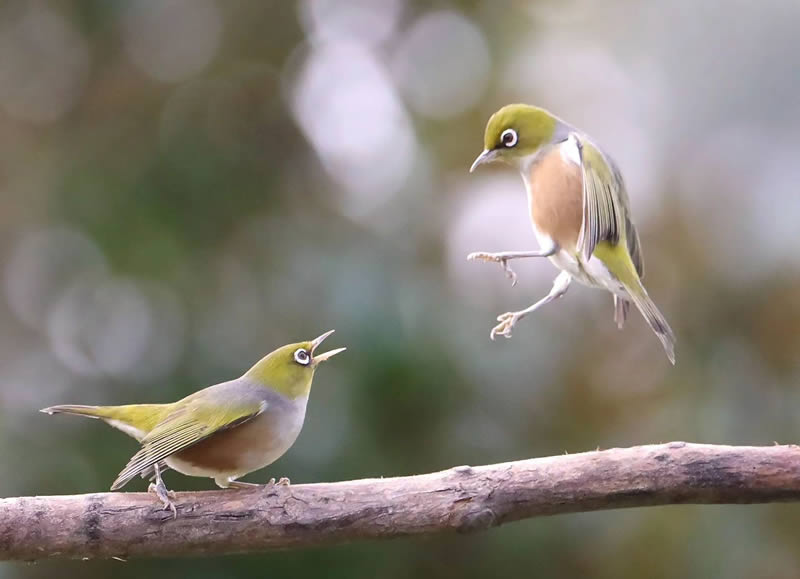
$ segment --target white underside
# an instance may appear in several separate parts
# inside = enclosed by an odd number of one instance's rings
[[[115,428],[121,431],[139,441],[145,436],[145,433],[141,430],[130,425],[124,423],[120,421],[113,419],[104,419],[106,423]]]
[[[559,269],[568,273],[577,281],[587,286],[606,290],[624,299],[629,299],[628,293],[616,277],[611,274],[602,261],[593,256],[586,262],[564,249],[560,249],[548,259]],[[552,243],[546,235],[545,243]],[[542,234],[537,233],[537,239]]]

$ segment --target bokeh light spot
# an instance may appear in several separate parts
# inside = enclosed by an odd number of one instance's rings
[[[222,22],[216,3],[212,0],[165,0],[158,2],[150,2],[143,0],[132,0],[127,3],[122,19],[125,48],[133,62],[146,73],[157,80],[165,82],[177,82],[195,75],[207,66],[217,53],[222,32]]]
[[[54,227],[26,233],[16,244],[4,272],[5,292],[9,305],[18,318],[32,328],[42,328],[53,304],[64,289],[76,280],[86,276],[98,275],[106,271],[105,259],[97,246],[81,232],[67,227]]]
[[[307,0],[299,4],[301,21],[308,32],[311,42],[332,41],[344,38],[355,39],[370,45],[377,45],[387,41],[394,33],[404,5],[403,0],[352,0],[348,2],[337,0]]]
[[[89,53],[87,43],[73,27],[60,15],[38,2],[25,5],[17,18],[0,22],[0,104],[8,114],[22,120],[38,122],[48,122],[55,121],[72,108],[83,91],[89,68]]]
[[[421,115],[436,119],[445,119],[457,116],[475,105],[484,93],[488,83],[490,60],[487,42],[481,30],[463,15],[452,11],[441,11],[427,14],[414,23],[402,39],[393,59],[393,71],[412,109]]]
[[[177,301],[167,288],[156,287],[149,297],[147,291],[132,280],[109,278],[84,278],[67,289],[56,303],[49,320],[48,326],[52,347],[59,360],[76,373],[87,376],[107,375],[127,379],[151,379],[159,377],[169,372],[182,349],[182,320]]]
[[[326,43],[314,49],[303,64],[292,90],[292,105],[296,120],[312,144],[329,174],[346,191],[341,203],[342,211],[354,217],[363,217],[384,203],[403,186],[411,170],[417,148],[415,136],[408,116],[394,89],[386,70],[372,52],[358,43]]]

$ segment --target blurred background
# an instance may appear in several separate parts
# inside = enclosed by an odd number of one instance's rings
[[[294,483],[412,474],[451,467],[672,440],[759,445],[800,441],[800,256],[797,251],[800,171],[800,4],[796,0],[520,1],[319,0],[258,2],[209,0],[51,1],[18,0],[0,4],[0,465],[0,496],[103,492],[138,445],[98,422],[38,414],[42,406],[63,403],[113,404],[172,401],[207,385],[237,376],[269,350],[336,328],[329,346],[350,348],[317,376],[304,431],[288,455],[247,481],[288,475]],[[800,506],[681,506],[563,516],[517,523],[476,536],[426,538],[220,559],[113,562],[54,562],[0,567],[0,578],[189,576],[194,577],[478,577],[512,575],[607,578],[660,577],[799,577]],[[511,340],[488,341],[497,314],[527,306],[547,292],[557,271],[544,259],[515,264],[521,282],[512,289],[497,265],[466,262],[467,252],[534,249],[521,180],[515,171],[494,166],[469,175],[489,114],[515,100],[539,104],[587,131],[614,155],[626,178],[644,249],[648,289],[677,332],[677,366],[670,367],[658,341],[635,312],[622,333],[615,328],[611,296],[581,286],[518,325]],[[165,482],[174,489],[208,489],[214,483],[169,473]]]

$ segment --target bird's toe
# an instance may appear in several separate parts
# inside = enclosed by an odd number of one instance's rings
[[[164,484],[161,481],[160,484],[156,483],[150,483],[148,487],[148,492],[155,494],[162,504],[165,510],[172,510],[173,518],[177,518],[177,509],[173,499],[177,498],[174,491],[168,490]]]

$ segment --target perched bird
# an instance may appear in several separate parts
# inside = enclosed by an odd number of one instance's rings
[[[42,409],[47,414],[66,413],[100,419],[138,440],[143,446],[131,459],[111,486],[111,490],[118,490],[138,474],[156,481],[148,488],[176,515],[176,510],[160,474],[168,467],[186,475],[213,478],[220,488],[259,486],[235,480],[240,477],[271,464],[285,453],[294,443],[302,428],[313,378],[318,365],[346,349],[341,348],[315,355],[315,349],[334,331],[332,330],[311,341],[286,345],[265,356],[241,377],[205,388],[176,402],[167,404],[138,404],[119,406],[60,405]],[[279,484],[288,484],[288,479],[280,479]]]
[[[508,338],[517,322],[540,307],[564,295],[573,279],[589,286],[604,289],[614,294],[614,321],[622,329],[631,301],[635,304],[662,344],[671,363],[675,363],[673,331],[642,285],[644,265],[639,237],[631,218],[629,201],[621,174],[611,158],[586,135],[542,108],[521,104],[511,104],[502,108],[490,117],[484,134],[484,149],[471,166],[470,172],[480,165],[500,160],[520,170],[527,192],[529,214],[540,246],[540,250],[495,253],[477,252],[469,255],[467,259],[499,262],[514,285],[517,276],[507,263],[515,258],[546,257],[562,272],[556,277],[548,295],[522,311],[504,313],[498,317],[499,324],[492,329],[490,336],[502,335]]]

